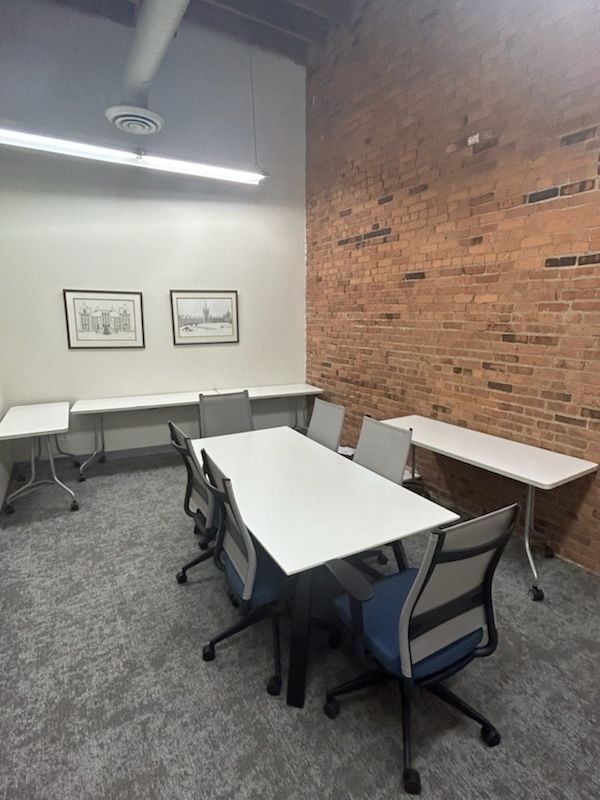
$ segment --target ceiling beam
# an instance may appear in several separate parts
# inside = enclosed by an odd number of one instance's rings
[[[305,41],[324,41],[328,25],[324,18],[300,7],[277,0],[204,0],[204,2],[221,9],[265,25]]]
[[[232,13],[203,0],[195,0],[188,8],[185,17],[187,21],[196,23],[241,40],[282,54],[305,66],[307,57],[307,44],[299,38],[269,27],[254,20]]]
[[[56,4],[68,7],[73,8],[87,15],[104,18],[115,23],[129,27],[133,27],[135,20],[135,6],[129,2],[123,2],[123,0],[53,0]]]
[[[315,14],[333,23],[347,21],[350,16],[352,0],[284,0],[289,5],[293,5]]]

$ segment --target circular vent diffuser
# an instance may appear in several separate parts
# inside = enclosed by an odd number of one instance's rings
[[[146,135],[158,132],[164,127],[164,119],[159,115],[142,107],[130,106],[113,106],[108,108],[105,112],[107,119],[118,129],[124,132],[137,135]]]

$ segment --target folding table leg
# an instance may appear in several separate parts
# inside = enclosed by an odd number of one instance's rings
[[[13,500],[28,493],[38,486],[42,485],[55,484],[65,491],[70,496],[72,500],[70,509],[74,511],[79,509],[79,505],[72,490],[59,479],[56,472],[52,450],[51,436],[46,436],[47,449],[52,479],[46,479],[36,480],[36,463],[41,454],[41,437],[32,438],[31,443],[31,475],[29,481],[23,486],[8,496],[4,508],[4,513],[9,514],[14,512],[14,507],[11,505]]]
[[[57,453],[72,459],[74,467],[80,467],[80,461],[76,455],[65,450],[61,449],[58,438],[58,434],[53,436],[54,441],[54,445]]]
[[[106,458],[105,453],[105,438],[103,418],[102,414],[96,414],[94,417],[94,451],[81,465],[79,471],[79,476],[78,480],[81,482],[86,480],[84,473],[87,468],[97,461],[104,462]]]
[[[533,576],[533,584],[529,591],[531,598],[535,601],[540,601],[544,599],[544,593],[538,586],[538,575],[531,548],[530,540],[534,525],[535,503],[535,487],[527,486],[527,498],[525,514],[524,535],[524,541],[527,556]]]
[[[287,695],[287,705],[302,708],[304,705],[310,634],[310,622],[313,570],[308,570],[297,576],[296,583],[293,610],[291,643]]]
[[[34,437],[31,441],[31,474],[34,475],[35,469],[35,462],[40,459],[41,453],[41,442],[39,437]],[[19,471],[16,476],[16,479],[20,482],[25,482],[25,475]],[[28,485],[21,488],[25,489],[32,483],[33,479],[32,477],[27,484]],[[37,450],[34,455],[34,448],[37,443]]]
[[[39,438],[32,438],[30,445],[30,456],[31,472],[29,480],[21,487],[9,495],[6,499],[3,511],[7,514],[10,514],[14,512],[14,508],[12,505],[12,501],[18,497],[30,491],[36,482],[36,461],[39,456],[40,446]]]
[[[56,472],[52,450],[50,436],[47,439],[47,450],[51,471],[54,483],[60,488],[64,490],[71,498],[71,510],[74,511],[79,509],[79,505],[76,499],[74,492],[59,479]]]

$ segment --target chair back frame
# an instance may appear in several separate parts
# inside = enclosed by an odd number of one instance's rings
[[[353,458],[354,462],[398,484],[402,485],[412,442],[412,429],[404,429],[395,427],[364,415],[358,441]]]
[[[432,532],[420,568],[400,614],[399,627],[400,652],[403,677],[411,679],[414,664],[441,648],[434,648],[430,654],[426,650],[415,659],[415,641],[443,625],[449,625],[448,633],[455,629],[455,637],[448,644],[483,627],[488,635],[483,644],[478,646],[469,657],[445,670],[443,675],[432,676],[426,682],[436,682],[459,670],[473,658],[487,656],[495,651],[498,639],[492,597],[492,584],[495,571],[505,547],[516,526],[518,514],[518,504],[507,507],[445,529]],[[482,579],[475,585],[466,591],[440,603],[431,602],[426,595],[431,580],[438,566],[480,557],[483,563],[488,555]],[[479,528],[481,532],[481,542],[472,544],[460,544],[460,539],[476,536]],[[497,524],[497,531],[485,531],[485,526]],[[458,546],[452,546],[452,538],[457,539]],[[418,608],[420,602],[426,606],[423,610]]]
[[[204,448],[202,454],[203,463],[210,482],[210,489],[224,506],[223,523],[215,544],[215,559],[220,562],[224,553],[241,580],[243,587],[241,601],[246,604],[251,600],[254,588],[257,566],[257,553],[252,537],[244,522],[235,497],[230,479],[225,476]]]
[[[336,404],[325,401],[319,398],[315,398],[310,421],[306,433],[307,438],[317,442],[322,445],[336,452],[340,442],[345,416],[345,407],[341,405]]]
[[[189,505],[194,491],[201,508],[199,509],[204,518],[207,530],[213,529],[216,520],[215,509],[211,505],[209,488],[201,467],[197,462],[194,456],[189,437],[176,425],[170,420],[168,424],[170,432],[171,444],[181,457],[186,468],[187,480],[184,502],[184,509],[186,514],[196,520],[196,515]]]
[[[217,435],[224,435],[254,430],[254,425],[248,391],[244,391],[215,394],[199,394],[199,401],[200,437],[207,437]]]

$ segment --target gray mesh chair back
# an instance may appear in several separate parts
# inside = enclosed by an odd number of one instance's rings
[[[405,678],[411,678],[413,667],[420,661],[463,638],[483,629],[482,645],[475,650],[475,655],[489,655],[497,646],[497,638],[491,593],[493,576],[503,550],[515,527],[518,514],[518,506],[514,504],[502,509],[431,534],[424,558],[402,609],[399,624],[399,636],[402,671]]]
[[[359,464],[398,484],[402,484],[411,445],[412,431],[393,427],[365,416],[363,420],[361,431],[354,455],[354,462]]]
[[[309,425],[306,433],[307,437],[315,441],[332,450],[337,450],[341,437],[345,414],[345,409],[343,406],[330,403],[317,398],[315,399],[312,413]]]
[[[188,479],[185,502],[186,512],[189,508],[189,502],[192,498],[205,518],[207,528],[211,528],[215,518],[215,506],[201,467],[193,455],[189,437],[173,422],[169,421],[168,424],[172,446],[180,455],[185,465]]]
[[[254,429],[251,407],[248,392],[244,391],[225,394],[206,395],[200,394],[199,399],[200,423],[200,435],[204,437],[221,435],[249,431]]]
[[[224,501],[224,522],[221,535],[217,542],[215,556],[218,560],[222,550],[226,555],[229,563],[238,575],[243,587],[241,599],[249,602],[253,593],[257,564],[256,548],[239,510],[230,481],[206,452],[202,449],[202,455],[204,466],[212,484],[223,497]]]

